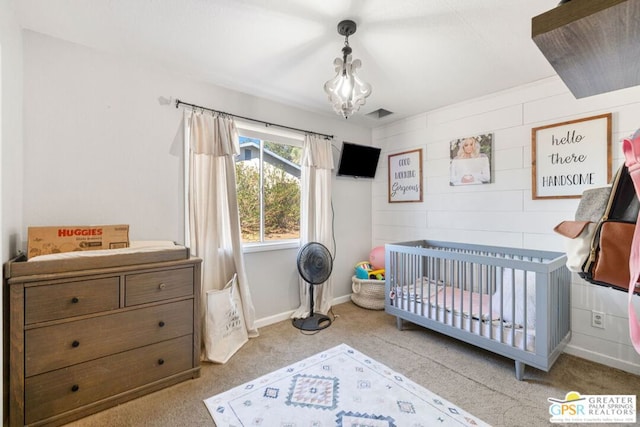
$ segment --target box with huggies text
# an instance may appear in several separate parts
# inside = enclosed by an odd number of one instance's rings
[[[28,250],[27,255],[28,259],[41,255],[77,251],[124,248],[129,247],[129,225],[118,225],[78,226],[62,226],[28,227]]]

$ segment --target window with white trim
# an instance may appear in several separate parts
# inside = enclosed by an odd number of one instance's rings
[[[267,244],[298,240],[300,236],[300,192],[302,141],[281,135],[252,131],[239,126],[240,140],[240,153],[235,160],[238,204],[243,242],[251,244]]]

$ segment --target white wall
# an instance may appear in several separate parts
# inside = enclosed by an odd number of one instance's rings
[[[22,226],[22,89],[22,43],[21,32],[14,11],[13,2],[8,0],[0,0],[0,169],[0,186],[2,195],[0,199],[0,221],[2,232],[2,241],[0,247],[0,259],[4,262],[15,255]],[[8,372],[8,350],[5,340],[8,310],[5,306],[5,289],[0,295],[0,320],[3,332],[2,349],[0,353],[0,365],[3,369],[2,394],[2,406],[0,410],[0,419],[6,424],[8,412],[5,408],[8,400],[7,376]]]
[[[15,255],[20,243],[19,233],[22,226],[22,148],[23,137],[22,126],[23,87],[22,42],[21,31],[14,14],[12,2],[6,0],[2,0],[0,4],[0,70],[1,74],[0,85],[1,103],[0,107],[1,169],[0,179],[2,191],[1,206],[2,239],[1,252],[3,261],[9,259]]]
[[[224,111],[293,127],[335,135],[334,144],[340,148],[343,140],[370,145],[371,130],[350,124],[331,112],[321,115],[260,99],[182,76],[160,66],[93,50],[26,30],[24,34],[24,116],[25,142],[24,225],[21,242],[26,246],[26,226],[37,225],[120,223],[130,224],[130,239],[168,239],[183,243],[182,110],[159,103],[159,97],[170,97]],[[350,295],[353,264],[368,257],[371,246],[370,182],[335,178],[333,185],[337,250],[338,255],[334,268],[334,297]],[[284,317],[299,305],[296,261],[297,249],[247,254],[246,262],[257,319]]]
[[[386,162],[382,164],[373,188],[373,244],[419,239],[443,240],[504,246],[564,251],[564,241],[551,230],[560,220],[573,219],[578,199],[531,200],[531,128],[609,112],[613,112],[613,170],[622,162],[621,139],[633,133],[640,125],[640,87],[576,100],[559,78],[554,77],[521,87],[429,112],[375,129],[372,144],[383,147],[383,155],[420,147],[424,149],[424,203],[387,204]],[[588,284],[575,275],[572,286],[572,341],[565,352],[640,374],[640,356],[634,351],[629,338],[625,293]],[[476,186],[450,187],[449,182],[449,142],[454,139],[486,132],[494,132],[494,183]],[[591,327],[591,310],[606,313],[605,330]]]

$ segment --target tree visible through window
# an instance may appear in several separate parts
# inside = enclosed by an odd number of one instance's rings
[[[243,242],[256,243],[299,238],[300,222],[300,166],[302,147],[295,146],[273,141],[265,141],[253,138],[240,137],[240,154],[236,158],[237,191]]]

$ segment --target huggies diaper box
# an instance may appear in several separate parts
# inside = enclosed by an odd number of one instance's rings
[[[129,225],[124,225],[77,226],[58,226],[36,227],[28,227],[28,251],[27,255],[28,259],[41,255],[66,252],[77,251],[124,248],[129,247]]]

